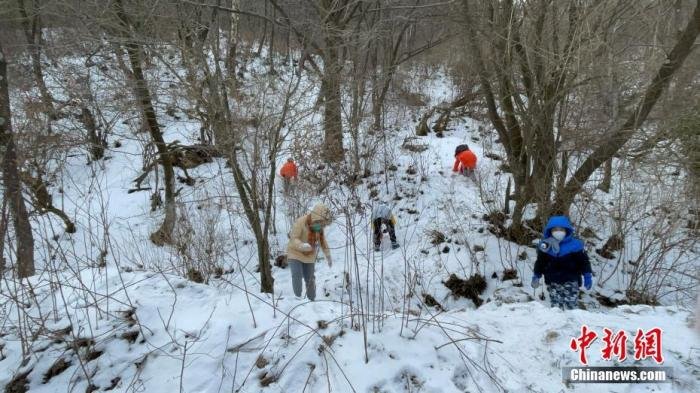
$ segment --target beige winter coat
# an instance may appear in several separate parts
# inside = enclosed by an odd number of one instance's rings
[[[309,241],[310,228],[309,227],[311,223],[320,223],[324,227],[330,224],[332,219],[329,209],[323,204],[317,204],[310,213],[303,216],[296,220],[290,233],[290,237],[287,249],[287,260],[295,259],[305,263],[315,263],[319,245],[327,259],[329,258],[329,248],[325,238],[323,229],[316,235],[319,240],[311,244]],[[303,252],[301,246],[305,243],[309,243],[314,248],[309,252]]]

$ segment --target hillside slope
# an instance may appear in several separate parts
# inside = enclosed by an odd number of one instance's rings
[[[225,264],[205,285],[182,278],[186,273],[171,249],[154,247],[147,239],[160,214],[150,212],[147,193],[126,193],[140,169],[138,141],[129,141],[124,128],[122,146],[110,150],[110,160],[87,169],[79,158],[69,163],[72,182],[64,187],[65,209],[75,216],[80,230],[74,235],[61,234],[40,249],[48,265],[59,264],[68,253],[75,264],[57,267],[31,279],[31,289],[40,303],[22,302],[28,294],[8,279],[0,284],[2,320],[9,326],[0,339],[0,389],[10,392],[82,391],[209,392],[441,392],[662,391],[691,392],[700,390],[700,342],[692,329],[693,313],[680,307],[622,306],[610,309],[601,306],[588,292],[581,298],[586,310],[564,311],[551,308],[528,286],[535,255],[531,247],[515,245],[491,235],[483,217],[494,203],[490,185],[505,183],[498,158],[487,158],[485,153],[498,153],[498,146],[477,120],[456,117],[446,135],[411,139],[414,123],[407,118],[389,136],[392,169],[377,168],[353,193],[365,209],[342,211],[348,190],[342,186],[318,196],[302,185],[296,201],[306,208],[321,200],[329,204],[337,215],[327,234],[335,264],[316,264],[317,302],[294,300],[288,269],[274,267],[275,296],[258,293],[255,248],[243,219],[223,214],[235,202],[229,173],[221,159],[190,172],[200,182],[181,191],[182,211],[190,214],[193,224],[192,258],[195,271],[204,246],[219,247]],[[564,385],[560,367],[578,365],[578,354],[569,348],[570,339],[579,335],[583,324],[602,335],[603,328],[626,331],[631,338],[638,329],[663,328],[665,365],[674,368],[673,383],[653,385]],[[378,200],[390,201],[398,218],[397,235],[401,248],[390,252],[385,235],[382,252],[372,252],[369,213]],[[478,308],[472,300],[454,296],[444,283],[453,273],[462,279],[480,273],[488,283]],[[480,159],[477,183],[451,173],[454,146],[467,142]],[[283,251],[291,221],[289,199],[279,194],[274,251]],[[164,120],[170,141],[189,137],[196,132],[193,125]],[[610,365],[600,357],[601,339],[589,349],[590,365]],[[44,324],[37,337],[26,337],[21,324]],[[651,359],[635,362],[631,351],[624,365],[656,365]],[[110,253],[104,264],[92,258],[105,247]],[[505,270],[515,270],[516,277],[503,281]],[[604,262],[594,258],[594,271],[602,271]],[[433,243],[436,230],[446,238]],[[436,87],[432,97],[447,96]]]

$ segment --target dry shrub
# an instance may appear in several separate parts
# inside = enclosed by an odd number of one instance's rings
[[[518,274],[517,270],[513,269],[505,269],[503,273],[502,281],[513,280],[517,279],[518,275]]]
[[[445,234],[437,230],[429,230],[427,233],[428,236],[432,245],[438,245],[445,242],[446,238]]]

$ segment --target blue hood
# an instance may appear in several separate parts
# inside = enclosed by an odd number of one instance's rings
[[[572,224],[566,216],[551,216],[545,228],[543,234],[545,239],[551,237],[551,230],[555,227],[560,227],[565,228],[567,233],[566,238],[562,242],[569,238],[573,236],[574,230]]]
[[[543,232],[543,238],[540,242],[540,249],[553,256],[562,256],[584,250],[584,245],[582,241],[574,237],[574,229],[569,219],[565,216],[552,216],[549,220]],[[542,244],[546,239],[548,242],[557,240],[552,238],[551,232],[554,227],[563,227],[566,231],[566,237],[558,243],[558,250],[554,247],[542,247]]]

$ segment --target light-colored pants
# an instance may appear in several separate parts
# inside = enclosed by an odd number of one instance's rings
[[[291,272],[293,292],[296,296],[301,297],[302,289],[302,277],[306,285],[306,295],[312,302],[315,298],[316,293],[315,286],[315,263],[305,263],[295,259],[289,259],[288,264]]]

